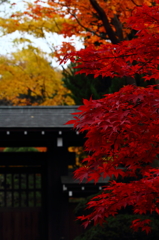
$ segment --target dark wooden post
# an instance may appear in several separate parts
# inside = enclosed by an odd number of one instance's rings
[[[54,146],[49,146],[48,149],[47,170],[48,168],[47,175],[47,200],[48,204],[47,208],[48,220],[48,240],[69,240],[68,232],[68,228],[69,224],[66,218],[67,218],[68,214],[68,197],[66,193],[64,194],[62,190],[61,177],[63,175],[67,174],[67,157],[68,153],[66,148],[62,146],[56,146],[56,148],[54,144]]]

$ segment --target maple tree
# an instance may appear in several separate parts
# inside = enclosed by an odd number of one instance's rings
[[[102,226],[98,224],[99,225],[94,226],[92,225],[86,230],[81,234],[74,239],[77,240],[103,240],[107,239],[112,240],[136,240],[140,239],[141,240],[158,239],[159,235],[158,230],[158,224],[159,224],[158,220],[151,216],[151,219],[153,223],[151,230],[151,233],[148,234],[144,231],[133,231],[133,230],[130,226],[132,221],[141,216],[130,213],[127,209],[125,212],[121,213],[116,216],[115,217],[111,216],[107,218],[107,222],[103,223]],[[82,200],[75,210],[77,216],[82,214],[86,206],[86,200]],[[79,223],[81,224],[80,220]]]
[[[103,192],[92,199],[88,204],[87,208],[93,210],[88,215],[78,217],[83,221],[85,226],[92,222],[95,224],[104,222],[107,217],[117,215],[119,210],[128,206],[132,206],[134,214],[140,214],[141,218],[136,219],[132,223],[132,229],[137,230],[140,228],[148,233],[150,229],[151,220],[142,218],[145,214],[159,214],[159,170],[153,162],[158,161],[159,147],[159,90],[157,86],[139,87],[132,85],[127,85],[114,94],[108,94],[103,98],[99,100],[84,100],[84,105],[79,107],[79,112],[75,114],[75,119],[68,122],[68,124],[73,124],[76,129],[81,132],[86,132],[86,137],[85,150],[91,153],[88,157],[83,160],[84,166],[75,171],[75,177],[81,181],[85,179],[88,181],[94,180],[96,184],[100,177],[107,177],[114,178],[109,185],[103,188]],[[141,6],[136,6],[133,11],[133,15],[127,20],[127,24],[138,33],[135,36],[132,40],[126,40],[114,45],[110,44],[101,45],[100,47],[91,46],[77,52],[73,52],[65,57],[64,61],[68,58],[74,62],[79,64],[80,72],[88,74],[93,73],[97,76],[99,75],[112,77],[116,76],[123,77],[125,76],[132,77],[136,74],[142,74],[144,79],[147,81],[151,79],[159,79],[159,64],[158,51],[159,29],[159,1],[156,0],[152,6],[145,4]],[[119,175],[122,179],[131,177],[134,180],[127,183],[117,181]]]
[[[38,20],[45,16],[49,19],[50,18],[54,22],[53,17],[54,19],[55,14],[65,20],[59,29],[58,34],[62,34],[66,37],[76,36],[82,39],[84,45],[87,46],[91,44],[95,44],[97,46],[104,44],[108,41],[114,44],[122,41],[126,39],[131,39],[134,35],[134,30],[131,29],[127,23],[126,19],[132,14],[134,7],[139,6],[144,3],[151,5],[154,3],[150,0],[123,0],[122,2],[118,0],[111,0],[107,1],[103,0],[100,1],[96,0],[81,1],[75,0],[47,0],[43,1],[39,0],[35,0],[33,4],[29,4],[25,14],[31,16],[34,20]],[[65,42],[59,53],[59,57],[60,57],[70,50],[71,52],[73,49],[73,42]]]
[[[106,1],[102,0],[101,1],[93,0],[85,1],[69,0],[47,0],[43,1],[37,0],[32,3],[29,2],[25,11],[23,12],[14,12],[10,18],[0,18],[1,25],[3,34],[6,35],[17,31],[21,33],[28,33],[37,38],[46,38],[47,33],[57,33],[62,35],[66,38],[75,36],[81,38],[85,47],[93,44],[98,48],[104,44],[110,42],[114,44],[133,37],[135,31],[128,25],[126,20],[132,13],[135,6],[139,6],[143,3],[147,3],[148,5],[152,5],[151,0],[127,0],[123,1],[115,0]],[[67,53],[69,53],[75,50],[74,41],[69,39],[56,49],[50,44],[51,51],[50,56],[60,59]],[[94,95],[94,98],[98,98],[94,88],[97,83],[98,82],[91,84],[93,81],[92,77],[89,88],[90,94]],[[136,79],[128,76],[126,82],[136,84]],[[99,79],[99,85],[102,85],[102,81]]]
[[[32,18],[36,19],[40,18],[45,14],[48,18],[52,18],[54,14],[55,14],[71,21],[64,22],[63,26],[59,32],[61,35],[61,32],[65,36],[72,36],[74,35],[82,37],[85,39],[85,45],[92,43],[105,43],[105,40],[110,40],[113,44],[126,39],[131,32],[132,29],[128,27],[127,22],[124,20],[131,15],[131,13],[135,6],[140,5],[144,3],[152,4],[150,0],[138,0],[134,1],[130,0],[125,1],[113,0],[108,1],[100,0],[102,1],[92,0],[87,1],[81,0],[82,1],[74,0],[45,0],[47,1],[36,0],[33,4],[29,4],[28,10],[24,13],[28,13]]]
[[[96,0],[81,1],[75,0],[37,0],[32,3],[29,2],[24,12],[15,12],[9,19],[1,18],[1,21],[6,32],[12,32],[18,30],[25,32],[26,30],[36,35],[36,37],[45,37],[45,32],[51,32],[53,31],[63,35],[65,37],[71,37],[75,36],[80,38],[85,46],[92,44],[99,46],[106,43],[108,41],[114,44],[118,43],[126,39],[131,39],[134,35],[134,31],[127,23],[126,19],[132,14],[134,7],[139,6],[144,3],[150,5],[154,3],[150,0],[123,0],[122,2],[118,0],[111,0],[107,1],[103,0],[100,1]],[[73,40],[69,39],[68,41],[64,41],[56,55],[60,58],[67,52],[67,53],[75,49]]]
[[[138,88],[134,86],[128,86],[115,93],[107,96],[100,100],[96,100],[84,101],[84,106],[79,108],[80,112],[78,117],[72,123],[81,131],[87,131],[87,135],[86,149],[92,153],[89,157],[85,159],[86,166],[76,171],[76,177],[82,181],[85,176],[88,181],[93,179],[97,182],[99,177],[112,176],[133,177],[137,179],[129,183],[119,183],[114,180],[109,188],[104,189],[104,192],[89,203],[89,207],[94,208],[94,212],[86,216],[82,216],[81,219],[86,221],[85,226],[91,221],[98,222],[102,222],[110,215],[117,214],[118,210],[128,205],[133,205],[135,213],[144,214],[148,212],[159,212],[158,205],[158,169],[152,167],[155,159],[157,162],[158,146],[158,91],[155,87],[143,88]],[[69,36],[75,35],[84,38],[84,43],[87,48],[80,51],[69,54],[65,59],[70,58],[74,63],[80,63],[81,73],[94,74],[95,77],[101,75],[104,77],[127,77],[129,83],[135,83],[134,79],[135,74],[142,74],[145,80],[158,79],[158,3],[149,1],[93,1],[64,1],[48,1],[49,7],[44,7],[39,5],[40,1],[29,7],[27,14],[31,17],[36,20],[40,19],[43,14],[51,19],[54,13],[58,13],[62,17],[66,16],[70,21],[63,23],[62,27],[59,33]],[[140,227],[144,230],[149,231],[149,218],[143,221],[137,220],[132,223],[135,230]],[[73,46],[69,43],[64,43],[63,47],[58,53],[59,58],[67,52],[74,50]],[[88,15],[86,19],[82,16]]]
[[[132,39],[134,36],[136,31],[129,26],[126,20],[130,15],[131,17],[133,11],[136,6],[140,6],[143,4],[153,5],[153,2],[150,0],[125,0],[121,1],[117,0],[111,0],[107,1],[103,0],[100,1],[96,0],[81,1],[75,0],[46,0],[42,1],[40,0],[36,0],[33,4],[29,3],[28,7],[24,13],[16,13],[12,15],[12,21],[17,21],[17,26],[21,25],[25,32],[25,29],[20,22],[22,19],[25,26],[24,16],[29,16],[29,24],[31,21],[31,26],[35,25],[42,20],[44,21],[43,24],[45,26],[44,22],[47,21],[51,24],[56,27],[56,31],[60,34],[64,36],[65,38],[69,37],[69,40],[64,41],[61,46],[58,46],[54,49],[56,53],[56,56],[60,61],[66,53],[69,53],[75,50],[74,41],[70,39],[75,36],[82,40],[84,46],[87,47],[94,44],[97,48],[102,45],[111,42],[112,44],[116,44],[123,41],[127,39]],[[137,85],[137,82],[135,78],[128,76],[127,75],[126,80],[127,84],[132,84]],[[41,37],[45,38],[45,31],[48,31],[48,27],[46,30],[42,27],[43,31]],[[36,35],[36,37],[40,37],[40,36]],[[7,24],[5,26],[7,29]],[[63,19],[60,21],[58,20]]]
[[[128,205],[133,205],[134,209],[134,213],[144,214],[148,212],[153,213],[159,213],[158,202],[158,187],[159,181],[157,168],[153,168],[154,160],[158,161],[158,120],[158,105],[159,100],[158,96],[159,90],[154,87],[144,88],[140,88],[133,86],[126,86],[116,93],[109,95],[100,100],[94,100],[84,101],[84,105],[79,108],[80,112],[74,120],[70,122],[81,131],[87,131],[86,150],[92,153],[89,157],[84,160],[85,166],[76,171],[75,176],[82,181],[85,177],[89,181],[93,179],[97,182],[100,177],[113,176],[132,177],[137,179],[129,183],[120,183],[114,180],[109,187],[105,187],[102,194],[97,196],[89,203],[88,207],[95,210],[87,216],[81,216],[80,219],[84,220],[87,226],[92,220],[94,223],[103,222],[107,216],[117,214],[119,209]],[[78,52],[73,52],[66,56],[64,60],[68,58],[74,62],[80,64],[81,73],[92,74],[96,76],[111,77],[127,77],[130,81],[127,83],[135,83],[134,78],[136,74],[142,74],[145,80],[159,79],[158,58],[158,30],[159,26],[158,21],[158,1],[142,1],[98,1],[94,0],[86,1],[65,0],[57,1],[48,1],[48,7],[40,6],[38,1],[31,5],[25,13],[37,21],[43,16],[47,15],[47,18],[52,19],[57,12],[60,17],[66,16],[67,21],[63,23],[61,29],[57,32],[66,36],[76,35],[82,37],[87,48]],[[148,232],[150,220],[148,219],[142,220],[138,219],[133,221],[133,228],[137,230],[140,227]],[[73,51],[74,49],[71,43],[65,43],[56,56],[60,58],[67,52]],[[84,18],[85,14],[88,18]]]

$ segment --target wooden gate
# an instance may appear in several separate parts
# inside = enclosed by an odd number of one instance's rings
[[[31,208],[11,209],[8,208],[4,209],[0,209],[0,239],[7,240],[37,240],[41,239],[39,229],[40,229],[41,209],[35,208]]]
[[[28,158],[27,165],[20,165],[19,159],[21,155],[21,163],[23,163],[23,156],[30,155],[30,154],[37,155],[37,153],[8,153],[1,153],[3,160],[0,159],[0,239],[7,240],[40,240],[44,239],[44,232],[43,223],[45,221],[42,209],[43,202],[42,193],[42,172],[43,168],[41,164]]]

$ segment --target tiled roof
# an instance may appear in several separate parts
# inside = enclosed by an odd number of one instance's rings
[[[18,127],[27,128],[56,128],[60,127],[64,128],[73,127],[70,125],[64,125],[67,121],[73,119],[73,116],[70,114],[78,111],[77,108],[79,106],[1,106],[0,109],[0,128],[20,128]]]

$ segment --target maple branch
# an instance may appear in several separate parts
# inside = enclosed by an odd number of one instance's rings
[[[144,13],[144,14],[156,22],[158,22],[158,19],[154,17],[153,16],[146,13]],[[158,25],[156,28],[158,29]]]
[[[114,17],[111,22],[113,26],[114,26],[116,30],[116,34],[120,40],[121,41],[124,39],[123,34],[123,30],[122,25],[117,16],[118,15],[114,15]]]
[[[108,39],[106,38],[103,36],[100,35],[102,34],[99,34],[89,28],[85,27],[80,21],[77,17],[76,14],[70,13],[75,19],[79,25],[80,26],[87,31],[97,36],[98,37],[102,38],[103,39]]]
[[[137,2],[136,4],[134,0],[131,0],[134,5],[138,7],[141,7],[143,5],[138,5]]]
[[[108,39],[106,37],[102,36],[100,35],[102,34],[98,34],[94,31],[89,28],[84,26],[77,17],[75,13],[71,12],[71,8],[70,7],[65,5],[66,4],[59,3],[62,7],[66,7],[67,9],[68,14],[72,15],[75,19],[79,25],[80,26],[85,30],[97,36],[98,37],[102,38],[103,39]],[[95,14],[97,18],[98,16],[99,18],[99,15]]]
[[[97,2],[96,0],[90,0],[90,2],[95,11],[97,12],[100,18],[103,23],[103,27],[105,28],[106,32],[108,35],[110,39],[113,44],[116,44],[120,42],[119,39],[118,40],[108,20],[107,16],[105,12],[100,6]]]

